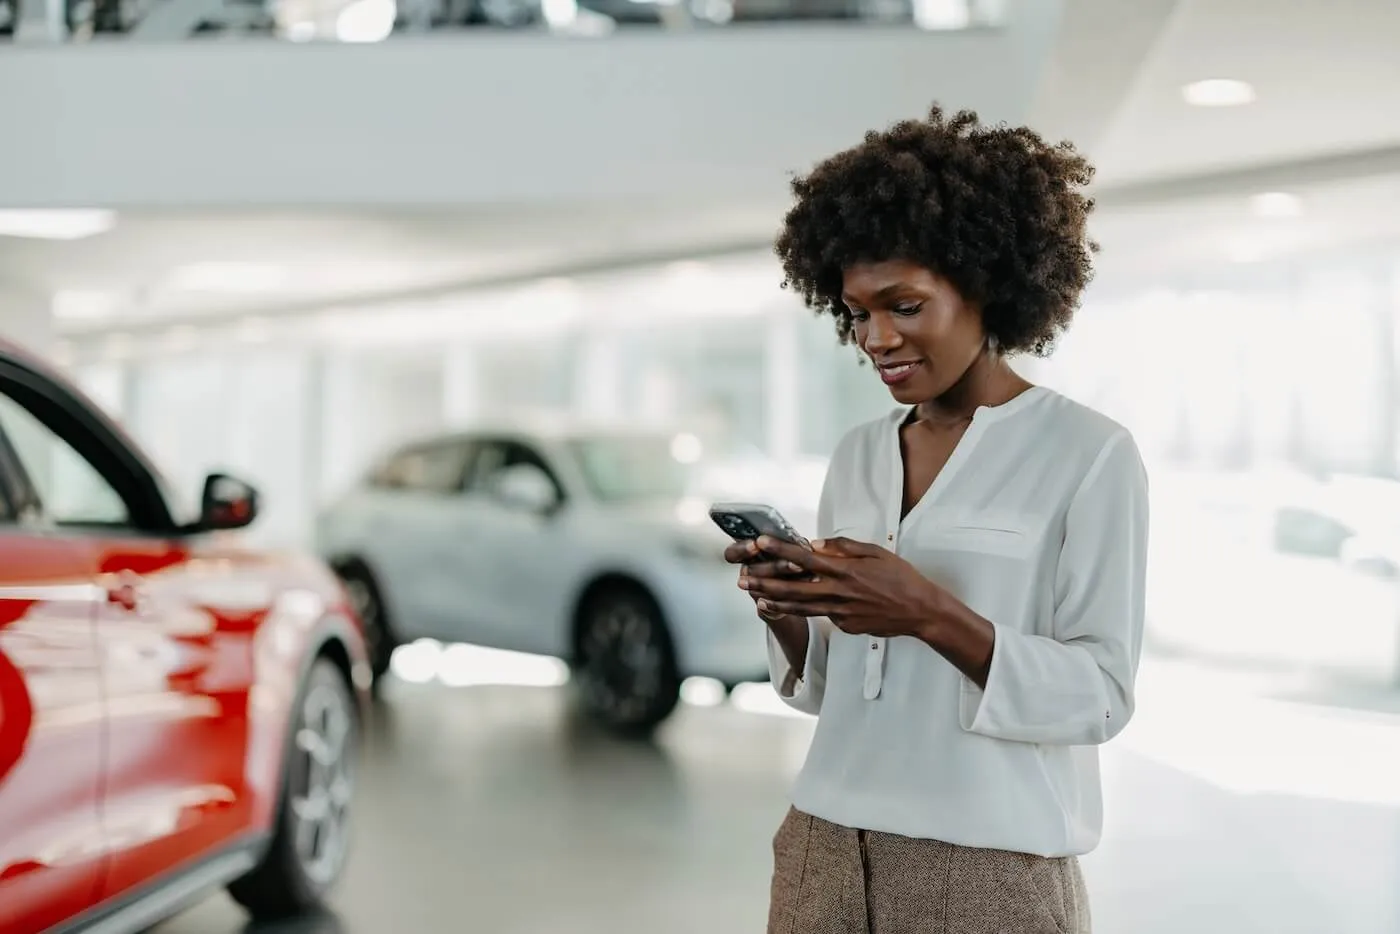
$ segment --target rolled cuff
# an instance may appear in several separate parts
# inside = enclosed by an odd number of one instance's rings
[[[815,715],[819,712],[824,693],[828,645],[821,619],[809,619],[807,650],[804,668],[800,676],[790,665],[776,636],[769,630],[767,635],[770,676],[779,697],[790,706],[799,711]]]
[[[1115,703],[1106,688],[1106,678],[1090,653],[1080,646],[1067,645],[1048,638],[1030,635],[994,623],[995,641],[985,691],[968,678],[963,681],[959,712],[960,725],[964,730],[1001,740],[1060,745],[1095,745],[1106,741],[1127,723],[1129,705]]]

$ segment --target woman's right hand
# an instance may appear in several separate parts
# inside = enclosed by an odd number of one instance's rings
[[[799,566],[788,561],[780,561],[762,553],[753,540],[733,542],[725,549],[724,558],[728,563],[739,565],[739,580],[746,577],[777,578],[800,576],[806,572]],[[756,594],[748,592],[755,603],[758,615],[767,622],[776,622],[784,618],[785,614],[769,609],[765,601]]]

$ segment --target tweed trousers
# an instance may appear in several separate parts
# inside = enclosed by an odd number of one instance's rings
[[[885,833],[855,830],[816,818],[792,808],[775,836],[768,934],[1091,934],[1088,898],[1077,858],[1051,859],[1008,851],[973,848]]]

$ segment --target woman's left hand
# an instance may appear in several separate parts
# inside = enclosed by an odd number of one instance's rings
[[[893,552],[875,545],[839,538],[813,542],[813,551],[763,535],[757,543],[761,551],[781,561],[790,562],[813,575],[809,578],[745,577],[739,582],[742,588],[757,596],[764,608],[782,614],[806,617],[826,616],[843,632],[887,637],[905,635],[926,638],[949,598],[946,592]]]

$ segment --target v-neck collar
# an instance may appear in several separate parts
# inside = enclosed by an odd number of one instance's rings
[[[895,412],[899,416],[892,420],[893,427],[887,442],[891,447],[891,504],[889,508],[890,527],[902,529],[911,524],[937,500],[952,479],[967,461],[986,427],[1022,409],[1048,394],[1049,390],[1039,386],[1031,386],[1008,401],[996,406],[979,406],[974,412],[967,428],[957,442],[944,465],[920,498],[901,519],[900,514],[903,508],[905,469],[900,437],[902,429],[916,413],[916,406],[909,406]]]

